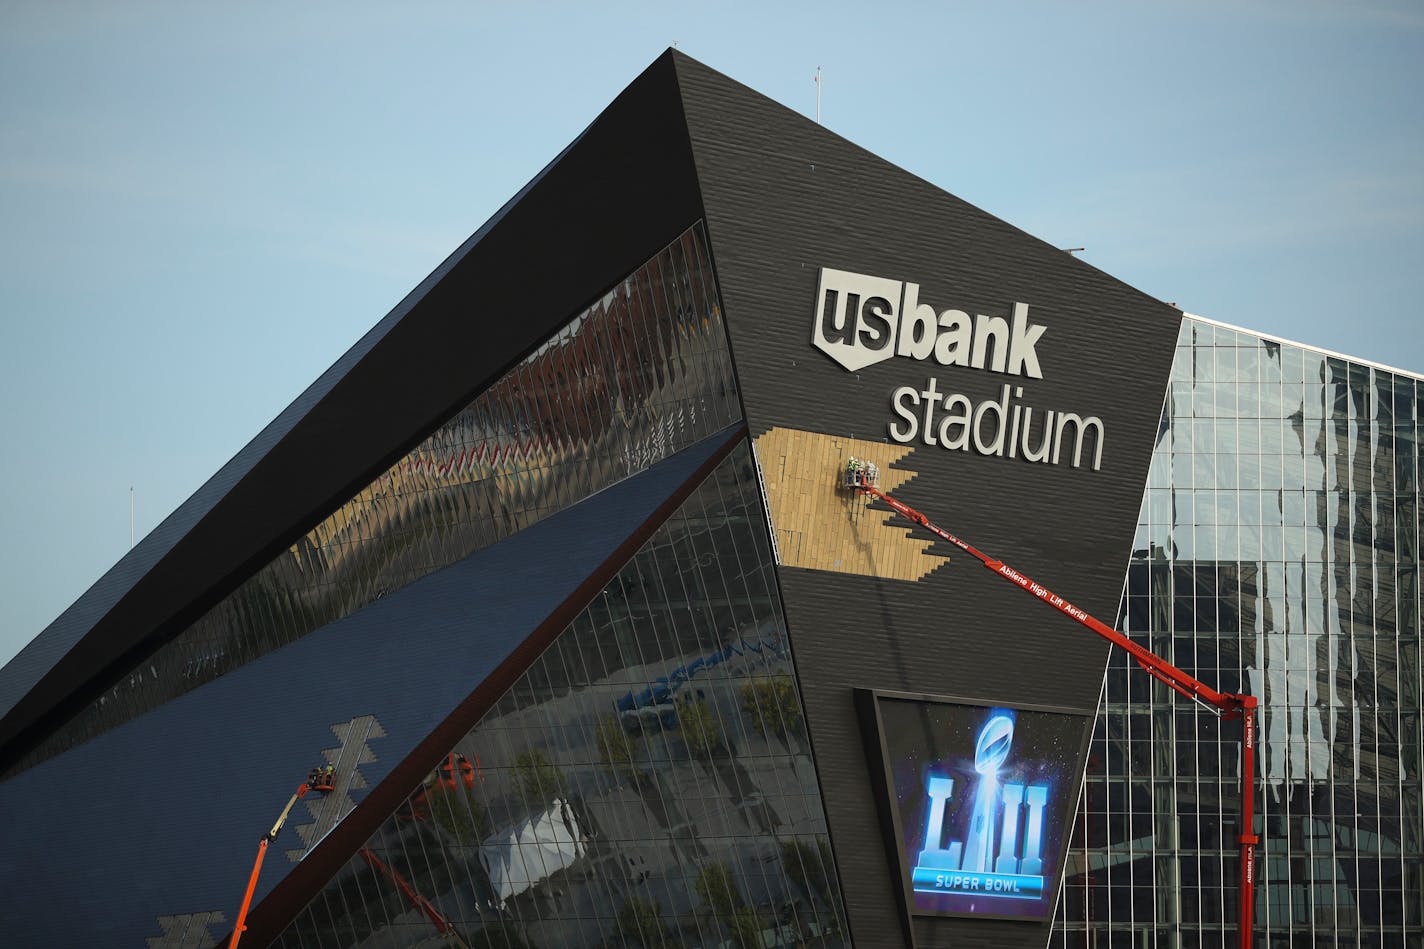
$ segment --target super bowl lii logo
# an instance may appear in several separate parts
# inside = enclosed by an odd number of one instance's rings
[[[923,843],[911,875],[915,892],[1016,899],[1038,899],[1043,895],[1044,883],[1042,854],[1047,785],[1000,780],[999,774],[1009,756],[1014,734],[1014,717],[998,710],[983,725],[977,737],[973,767],[978,777],[956,799],[954,778],[929,775],[926,788],[929,804]],[[955,826],[964,826],[957,818],[972,795],[966,838],[944,842]]]

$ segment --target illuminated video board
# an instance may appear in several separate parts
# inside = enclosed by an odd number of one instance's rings
[[[886,785],[881,800],[888,811],[908,912],[915,915],[1045,920],[1052,914],[1079,792],[1079,767],[1087,741],[1087,715],[1064,710],[984,705],[937,697],[876,692],[860,696],[872,709]]]

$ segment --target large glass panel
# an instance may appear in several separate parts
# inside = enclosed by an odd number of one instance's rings
[[[411,947],[446,943],[485,947],[845,946],[840,897],[774,579],[772,559],[749,450],[743,444],[729,457],[413,792],[274,944],[283,947]]]
[[[1166,407],[1151,469],[1162,474],[1147,488],[1139,534],[1154,540],[1134,551],[1125,588],[1126,632],[1221,691],[1247,691],[1261,699],[1256,787],[1258,850],[1255,928],[1259,945],[1413,945],[1424,910],[1424,832],[1419,765],[1424,734],[1420,679],[1418,380],[1285,344],[1269,344],[1188,318],[1178,345],[1173,381],[1214,379],[1214,398],[1193,398],[1193,415]],[[1232,946],[1237,917],[1239,725],[1223,722],[1145,677],[1128,657],[1117,652],[1110,662],[1063,899],[1055,923],[1055,945]],[[1215,480],[1187,459],[1183,445],[1215,458]]]
[[[356,610],[662,459],[739,419],[740,407],[705,237],[699,223],[613,287],[420,443],[169,643],[138,663],[131,673],[19,763],[20,769],[43,760]]]

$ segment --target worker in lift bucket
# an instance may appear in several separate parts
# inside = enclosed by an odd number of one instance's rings
[[[845,483],[847,487],[855,488],[863,484],[874,484],[878,479],[878,469],[872,462],[858,459],[852,456],[847,461],[845,472]]]

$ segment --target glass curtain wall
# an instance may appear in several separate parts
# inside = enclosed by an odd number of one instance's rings
[[[845,946],[843,916],[750,453],[744,442],[724,461],[382,826],[275,942],[284,949],[461,945],[479,948]]]
[[[1259,696],[1256,944],[1267,946],[1418,946],[1424,935],[1424,819],[1421,815],[1420,519],[1421,415],[1424,381],[1191,318],[1183,323],[1118,621],[1120,629],[1217,689]],[[1054,944],[1068,946],[1233,946],[1238,909],[1239,723],[1225,723],[1154,682],[1119,652],[1110,661]]]
[[[740,407],[704,231],[698,223],[624,279],[353,497],[55,733],[18,765],[17,771],[52,756],[362,607],[660,460],[741,419]],[[397,383],[419,386],[419,378]]]

